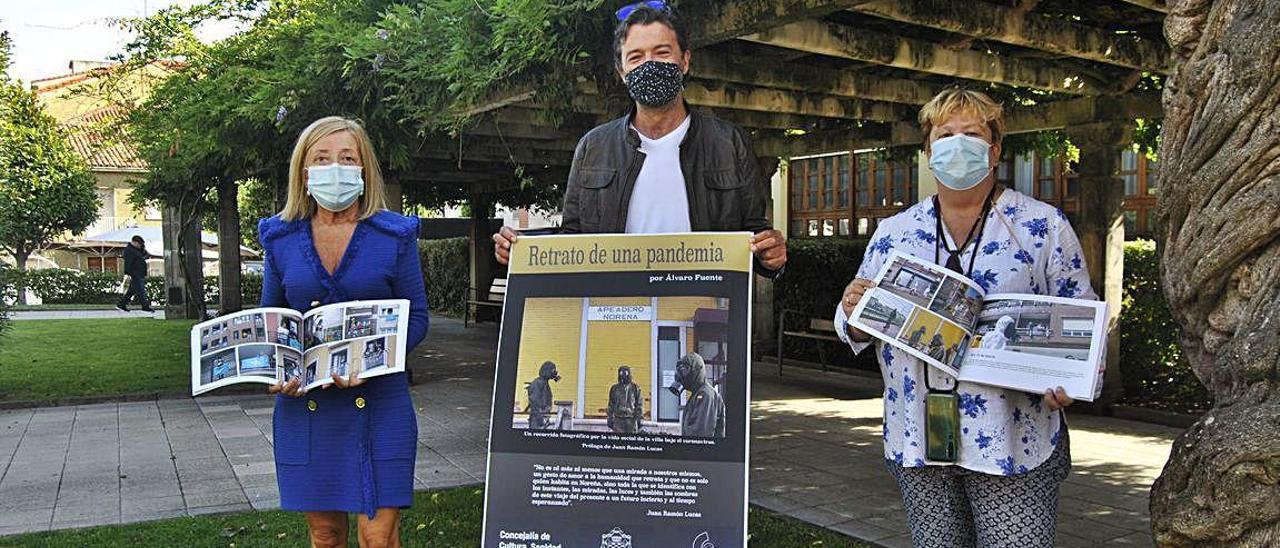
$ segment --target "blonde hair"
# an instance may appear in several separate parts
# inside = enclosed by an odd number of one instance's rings
[[[958,112],[973,114],[986,122],[991,134],[991,144],[1000,145],[1005,130],[1002,106],[983,92],[952,87],[942,91],[921,108],[918,119],[924,136],[925,146],[929,145],[931,132],[934,126],[944,123],[948,117]]]
[[[319,205],[307,194],[305,175],[308,151],[320,140],[330,135],[344,131],[349,132],[354,138],[360,157],[365,188],[360,200],[360,220],[366,219],[385,208],[385,191],[380,166],[368,135],[358,121],[337,116],[329,116],[315,121],[301,132],[291,155],[288,179],[288,197],[284,208],[279,214],[284,221],[291,221],[311,218]]]

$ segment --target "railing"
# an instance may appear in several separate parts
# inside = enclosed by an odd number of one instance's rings
[[[129,227],[139,226],[144,223],[135,217],[113,216],[101,216],[82,233],[81,236],[90,236]]]

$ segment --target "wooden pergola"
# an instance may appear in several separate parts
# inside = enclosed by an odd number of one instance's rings
[[[922,139],[915,120],[919,107],[946,85],[1001,89],[1032,100],[1033,105],[1006,104],[1008,134],[1062,129],[1079,149],[1080,206],[1075,226],[1086,252],[1094,287],[1112,303],[1113,329],[1121,293],[1123,222],[1121,214],[1122,184],[1116,174],[1122,149],[1131,143],[1134,120],[1162,118],[1159,91],[1140,90],[1144,75],[1163,75],[1169,71],[1170,53],[1161,32],[1166,6],[1161,0],[993,0],[962,2],[933,0],[685,0],[678,9],[692,35],[693,61],[685,94],[689,103],[750,130],[766,174],[776,173],[779,157],[919,144]],[[547,124],[538,111],[546,106],[536,89],[513,89],[474,108],[478,122],[461,137],[467,146],[428,153],[432,163],[416,178],[402,179],[401,184],[466,183],[478,218],[493,204],[488,195],[515,186],[511,164],[558,178],[567,174],[577,140],[591,127],[625,113],[629,101],[618,89],[602,89],[586,74],[578,79],[572,114],[560,124]],[[491,277],[488,225],[477,218],[473,229],[472,287],[488,287]],[[770,314],[759,314],[758,333],[770,333]],[[1118,363],[1118,335],[1113,332],[1109,363]]]

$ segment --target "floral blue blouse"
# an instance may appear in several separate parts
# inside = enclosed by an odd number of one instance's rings
[[[970,278],[990,293],[1026,293],[1088,299],[1098,299],[1091,287],[1079,242],[1067,218],[1056,208],[1010,189],[1004,189],[988,216]],[[960,381],[957,387],[960,411],[961,443],[956,466],[993,475],[1014,475],[1026,472],[1045,462],[1059,442],[1063,426],[1061,412],[1051,411],[1042,402],[1042,395]],[[922,380],[927,365],[910,355],[880,342],[857,343],[848,338],[844,327],[847,317],[838,305],[835,316],[836,332],[856,353],[875,343],[885,385],[883,434],[885,457],[905,467],[925,466],[925,386]],[[932,200],[927,199],[880,223],[873,235],[856,277],[874,279],[893,249],[931,262],[935,261],[936,215]],[[930,371],[930,384],[936,389],[954,387],[955,380],[940,371]],[[971,244],[962,252],[961,264],[967,267],[975,250]],[[943,230],[950,248],[956,249],[955,239]]]

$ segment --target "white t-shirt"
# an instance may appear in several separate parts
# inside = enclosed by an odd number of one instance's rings
[[[628,208],[626,227],[626,233],[666,233],[691,231],[688,200],[683,173],[680,163],[680,145],[688,131],[691,117],[686,117],[679,127],[659,139],[650,139],[637,131],[641,144],[639,149],[646,157],[635,183]]]

